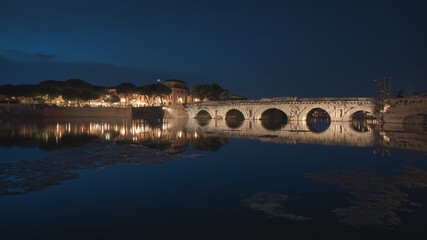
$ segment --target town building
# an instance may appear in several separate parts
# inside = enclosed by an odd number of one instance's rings
[[[166,96],[163,103],[165,105],[180,105],[184,104],[188,102],[189,90],[187,86],[187,83],[183,81],[174,79],[172,79],[164,81],[164,84],[171,88],[172,91],[170,95]]]

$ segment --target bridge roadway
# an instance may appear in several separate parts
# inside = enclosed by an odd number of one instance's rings
[[[363,111],[373,114],[375,105],[373,98],[308,98],[284,97],[282,98],[265,98],[257,100],[222,101],[217,101],[203,102],[187,104],[186,108],[189,118],[195,118],[200,117],[204,114],[208,113],[211,118],[218,119],[228,118],[228,114],[237,112],[232,110],[236,110],[242,114],[244,119],[249,120],[257,120],[263,118],[263,114],[270,109],[279,110],[285,114],[288,121],[305,121],[309,115],[316,109],[322,109],[329,114],[331,121],[336,122],[342,122],[351,121],[355,113]]]

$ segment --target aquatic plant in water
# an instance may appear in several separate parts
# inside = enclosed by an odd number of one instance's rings
[[[301,221],[311,219],[307,217],[290,213],[287,212],[284,205],[288,199],[287,195],[280,194],[267,192],[259,192],[255,194],[251,197],[242,201],[251,208],[255,210],[260,211],[267,215],[269,217],[274,217],[291,220]]]

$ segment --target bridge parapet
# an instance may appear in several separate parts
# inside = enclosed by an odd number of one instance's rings
[[[239,104],[237,105],[248,104],[256,104],[256,105],[260,104],[281,103],[285,104],[296,103],[306,104],[312,102],[341,102],[339,101],[347,102],[351,102],[353,103],[358,102],[363,103],[367,102],[372,103],[374,102],[374,98],[362,97],[354,97],[340,98],[336,97],[320,98],[308,98],[286,97],[277,97],[275,98],[263,98],[259,99],[239,100],[214,101],[200,102],[192,103],[188,103],[187,106],[214,106],[231,104],[234,105]]]

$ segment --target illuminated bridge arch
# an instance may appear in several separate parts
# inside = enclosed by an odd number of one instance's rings
[[[283,111],[279,109],[275,108],[269,108],[264,111],[263,111],[261,115],[260,120],[286,120],[287,122],[288,117],[286,113]]]
[[[211,119],[213,118],[211,113],[210,113],[206,110],[200,110],[195,116],[194,118],[199,119]]]
[[[317,108],[313,108],[307,113],[306,120],[309,120],[315,118],[331,119],[331,115],[328,111],[323,108],[319,107],[315,107]]]
[[[231,119],[240,120],[244,120],[245,118],[244,114],[239,110],[237,109],[231,109],[229,110],[228,110],[225,116],[225,119]]]
[[[354,119],[358,117],[363,117],[361,116],[375,118],[374,113],[373,115],[373,110],[374,109],[361,106],[362,107],[354,108],[346,112],[343,117],[345,121],[350,121],[350,123]]]
[[[323,108],[317,107],[312,109],[307,113],[306,120],[307,126],[310,130],[311,132],[320,133],[326,131],[329,127],[331,123],[331,114],[326,110]]]
[[[283,111],[279,109],[275,108],[269,108],[262,112],[260,120],[262,125],[265,129],[272,130],[279,130],[283,128],[287,123],[288,122],[288,118],[287,114]]]

